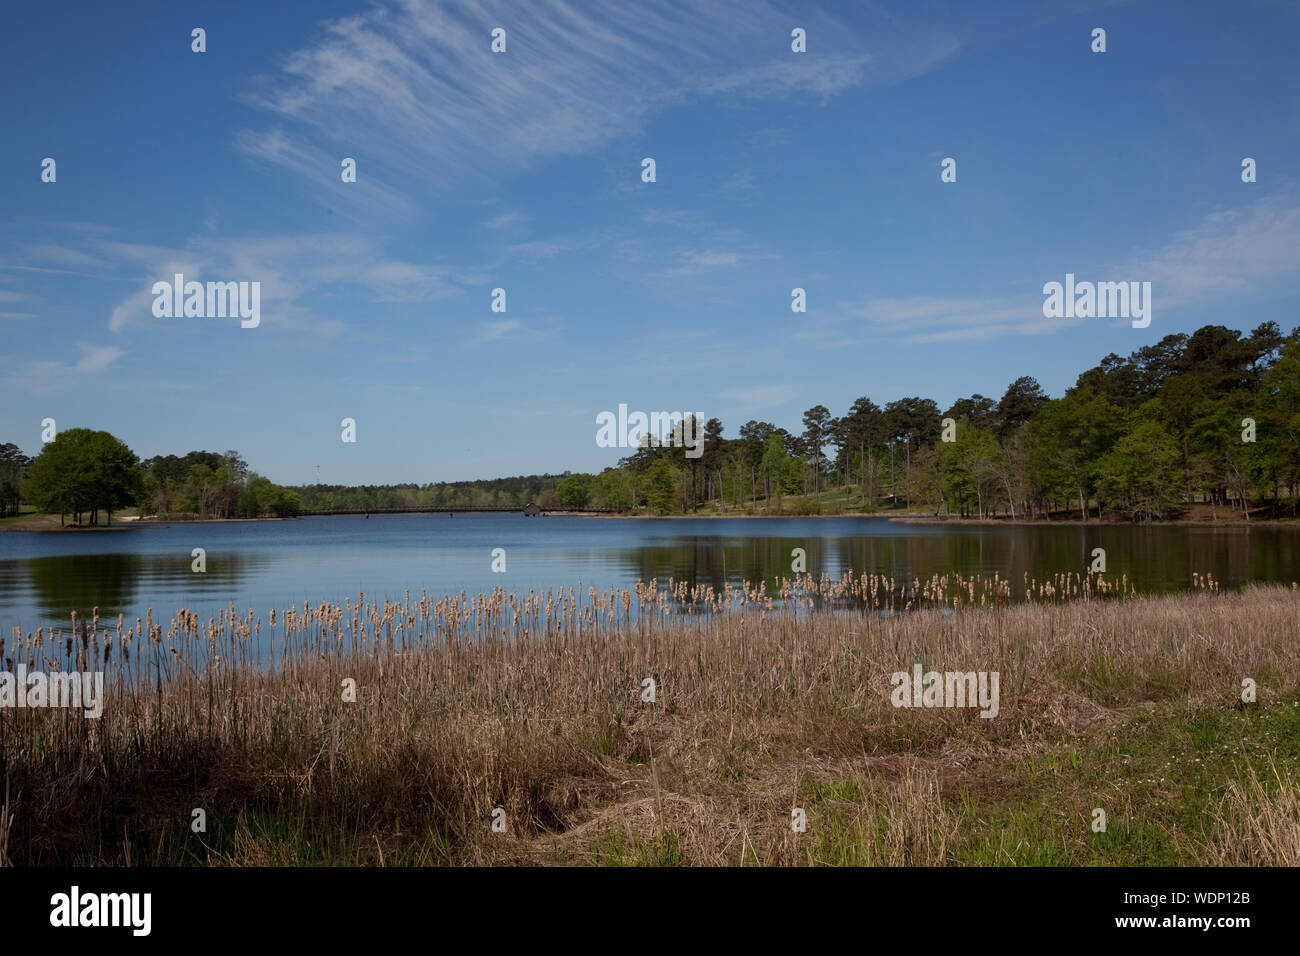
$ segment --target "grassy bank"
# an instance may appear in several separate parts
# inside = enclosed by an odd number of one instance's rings
[[[65,516],[36,511],[26,505],[20,514],[0,518],[0,532],[8,531],[23,532],[63,532],[117,530],[130,527],[139,517],[136,509],[128,508],[121,511],[112,513],[112,524],[109,523],[107,512],[99,525],[75,524],[71,515]]]
[[[804,611],[773,609],[757,590],[727,602],[677,588],[677,601],[654,594],[459,597],[298,607],[272,621],[235,613],[205,624],[184,613],[167,624],[79,623],[76,639],[42,632],[16,653],[51,667],[70,653],[81,667],[107,671],[110,693],[100,721],[62,710],[0,710],[0,849],[14,864],[859,864],[972,865],[1300,863],[1300,668],[1296,667],[1298,593],[1286,588],[1101,599],[1093,585],[1056,590],[1089,596],[982,608],[976,602],[891,615],[810,611],[830,594],[795,601]],[[968,710],[891,707],[889,675],[920,662],[928,669],[1000,672],[1000,709],[992,720]],[[1258,683],[1258,703],[1239,704],[1243,676]],[[679,610],[711,602],[716,613],[691,617]],[[789,826],[796,806],[807,814],[806,833]],[[190,828],[195,807],[206,812],[206,833]],[[273,667],[247,666],[266,653],[274,636]],[[1106,832],[1090,829],[1096,807],[1106,811]],[[655,703],[641,701],[646,677],[656,680]],[[356,702],[343,700],[346,679],[356,681]],[[0,654],[13,668],[14,637]],[[506,830],[490,828],[499,807]]]

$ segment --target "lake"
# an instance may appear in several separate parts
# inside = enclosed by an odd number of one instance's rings
[[[99,533],[0,533],[0,627],[30,632],[40,625],[66,627],[72,609],[85,616],[97,605],[102,619],[124,614],[129,622],[152,606],[157,621],[186,606],[204,620],[233,601],[237,609],[265,615],[271,608],[354,598],[362,590],[368,599],[426,590],[431,594],[489,591],[499,585],[517,591],[584,585],[605,589],[657,578],[661,584],[672,578],[696,584],[767,580],[770,590],[780,576],[790,576],[792,549],[805,549],[808,573],[838,576],[847,571],[911,578],[951,572],[999,574],[1014,581],[1088,569],[1093,547],[1106,549],[1108,578],[1126,575],[1140,592],[1166,592],[1189,588],[1193,572],[1212,573],[1222,586],[1300,580],[1300,536],[1293,528],[1184,526],[1067,526],[913,525],[876,517],[747,519],[609,519],[556,516],[529,518],[513,514],[318,516],[285,522],[191,523]],[[206,573],[191,571],[193,548],[206,549]],[[492,551],[505,549],[506,572],[492,572]]]

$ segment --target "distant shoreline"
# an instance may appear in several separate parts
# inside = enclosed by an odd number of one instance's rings
[[[1141,527],[1143,523],[1120,518],[1092,518],[1085,522],[1081,519],[969,518],[935,516],[915,513],[881,514],[868,514],[850,512],[814,514],[679,514],[667,515],[595,514],[579,515],[585,517],[620,519],[672,520],[689,519],[709,520],[726,519],[764,519],[777,520],[797,518],[823,519],[828,518],[883,519],[904,524],[962,527],[994,527],[999,526],[1032,527]],[[1260,526],[1288,526],[1300,530],[1300,521],[1293,519],[1252,518],[1249,522],[1239,519],[1178,518],[1148,522],[1148,526],[1176,527],[1245,528]]]
[[[900,516],[889,519],[902,523],[927,525],[978,526],[1028,526],[1132,527],[1141,526],[1201,526],[1213,528],[1248,528],[1261,525],[1300,527],[1300,522],[1293,519],[1254,518],[1249,521],[1239,519],[1229,520],[1216,520],[1200,518],[1182,518],[1152,521],[1147,523],[1121,519],[1090,519],[1086,522],[1079,518],[1065,519],[1027,519],[1021,518],[973,519]]]
[[[263,518],[226,518],[149,520],[130,516],[120,518],[112,525],[89,525],[59,524],[57,515],[34,514],[0,520],[0,533],[75,533],[114,532],[138,529],[155,529],[168,527],[172,524],[187,524],[231,523],[298,520],[294,518],[267,517]]]
[[[1077,518],[1036,519],[1016,518],[964,518],[911,512],[866,514],[859,512],[844,512],[813,514],[778,514],[728,513],[652,515],[648,514],[614,514],[602,512],[544,512],[540,517],[569,517],[624,520],[730,520],[735,519],[768,520],[847,518],[870,520],[883,519],[903,524],[962,527],[1133,527],[1143,524],[1120,518],[1092,518],[1087,521]],[[158,520],[130,516],[118,519],[115,524],[94,526],[58,525],[56,516],[41,514],[0,520],[0,532],[39,533],[116,532],[137,529],[159,529],[175,524],[189,525],[293,521],[302,520],[300,516],[284,517],[179,519],[173,518]],[[1236,518],[1216,520],[1198,517],[1151,521],[1148,526],[1241,529],[1263,526],[1300,528],[1300,521],[1292,519],[1252,518],[1249,522]],[[449,513],[444,511],[402,513],[413,516]],[[360,515],[318,516],[321,517],[362,517]],[[479,513],[467,508],[463,515]],[[373,517],[383,516],[383,512],[376,512]]]

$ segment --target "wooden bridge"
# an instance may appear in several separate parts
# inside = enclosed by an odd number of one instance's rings
[[[521,513],[528,517],[567,513],[582,514],[606,514],[615,513],[614,509],[604,508],[576,508],[554,507],[542,508],[532,502],[525,506],[509,505],[409,507],[395,508],[304,510],[297,512],[301,516],[411,514],[500,513]]]

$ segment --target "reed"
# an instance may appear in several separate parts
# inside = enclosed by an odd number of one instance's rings
[[[108,692],[99,721],[65,710],[0,710],[0,852],[15,864],[478,864],[482,863],[909,864],[1040,862],[1212,862],[1224,853],[1215,829],[1295,799],[1297,721],[1296,621],[1300,598],[1295,586],[1224,592],[1208,578],[1193,593],[1149,598],[1094,574],[1021,582],[1015,602],[1002,579],[951,576],[902,583],[868,574],[713,589],[647,582],[632,589],[412,596],[294,605],[261,616],[231,606],[208,622],[181,608],[166,623],[84,620],[0,642],[5,665],[106,671]],[[991,721],[961,709],[894,709],[889,675],[920,662],[928,669],[1000,672],[1001,710]],[[1295,830],[1237,827],[1249,863],[1293,859]],[[1148,772],[1162,760],[1188,774],[1175,799],[1127,774]],[[1198,771],[1181,767],[1180,733],[1216,750]],[[1111,832],[1092,835],[1088,816],[1096,805],[1110,808]],[[1235,708],[1243,676],[1260,686],[1256,708]],[[1276,779],[1250,776],[1260,758],[1284,768]],[[794,807],[807,811],[808,831],[791,831]],[[207,831],[191,831],[194,808],[206,812]],[[656,681],[655,703],[642,702],[645,678]],[[504,810],[505,833],[490,828],[496,809]],[[344,681],[356,681],[356,702],[344,701]]]
[[[1241,778],[1232,780],[1214,809],[1213,816],[1216,824],[1204,856],[1214,866],[1300,866],[1300,784],[1293,771],[1280,768],[1276,760],[1267,760],[1259,771],[1252,765]]]

